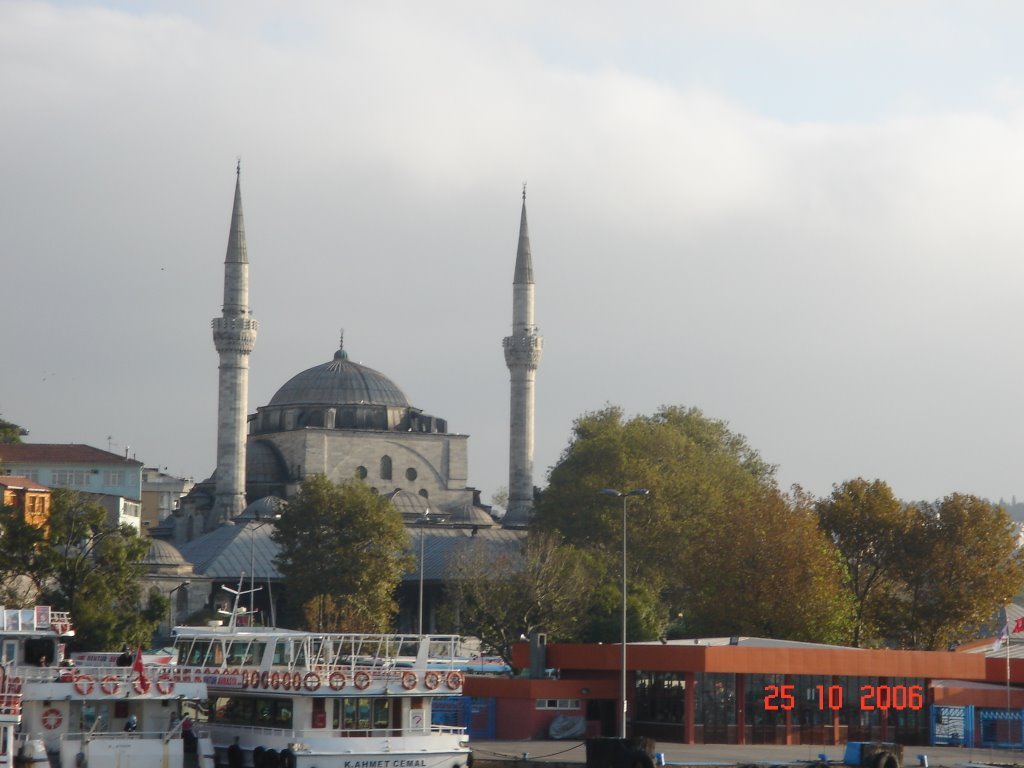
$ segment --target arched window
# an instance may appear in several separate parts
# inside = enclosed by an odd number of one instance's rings
[[[386,480],[392,480],[392,459],[386,455],[380,459],[380,478]]]
[[[368,474],[366,467],[362,466],[358,466],[355,472],[356,477],[360,479],[365,479]]]

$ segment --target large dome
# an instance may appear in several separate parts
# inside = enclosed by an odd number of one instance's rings
[[[270,401],[269,406],[307,406],[312,405],[333,406],[362,404],[407,407],[410,403],[400,388],[386,376],[377,371],[349,360],[345,349],[339,349],[330,362],[306,370],[296,375],[281,387]]]

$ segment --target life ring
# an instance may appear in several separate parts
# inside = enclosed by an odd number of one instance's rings
[[[291,690],[292,686],[292,675],[286,672],[282,676],[281,685],[284,690]]]
[[[432,670],[427,672],[424,677],[424,686],[429,690],[434,690],[438,688],[441,682],[442,677],[441,674]]]
[[[234,676],[238,676],[240,670],[236,668],[234,669],[229,670],[227,674]]]
[[[298,691],[302,683],[302,676],[299,672],[292,673],[292,689]]]
[[[448,688],[454,690],[461,687],[463,683],[463,674],[457,670],[451,670],[446,677],[446,684]]]
[[[279,672],[275,671],[270,675],[270,684],[273,689],[278,689],[280,686],[280,676]]]
[[[265,689],[270,688],[270,673],[267,671],[263,671],[260,675],[260,686]]]
[[[112,675],[107,675],[101,680],[100,687],[102,692],[107,695],[114,695],[118,693],[120,689],[120,684],[117,678]]]
[[[74,687],[77,693],[83,696],[87,696],[91,694],[94,688],[94,679],[90,676],[86,674],[82,674],[77,677],[74,682]]]
[[[311,671],[306,673],[302,680],[302,684],[305,689],[310,692],[314,692],[320,688],[321,684],[320,677],[316,672]]]
[[[142,674],[140,673],[132,679],[132,686],[136,693],[141,695],[148,693],[151,687],[150,681]]]
[[[343,672],[336,670],[329,675],[328,682],[330,688],[334,691],[338,691],[344,688],[346,684],[346,677]]]
[[[401,680],[402,686],[407,690],[411,690],[416,687],[418,680],[417,675],[411,671],[407,671],[402,673]]]
[[[174,680],[168,674],[163,674],[156,680],[156,690],[162,695],[167,695],[173,692],[175,685]]]
[[[250,674],[248,670],[242,670],[241,683],[242,688],[248,688],[250,683]]]
[[[356,688],[360,690],[364,690],[369,686],[371,678],[369,673],[363,670],[355,672],[353,681]]]
[[[53,730],[59,727],[62,722],[62,714],[57,708],[51,708],[44,711],[42,715],[41,720],[43,727],[48,730]]]

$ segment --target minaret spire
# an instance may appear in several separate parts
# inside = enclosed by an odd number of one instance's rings
[[[531,251],[526,209],[526,186],[523,182],[521,219],[513,283],[513,334],[503,340],[506,363],[510,371],[511,388],[510,406],[509,502],[503,524],[507,527],[526,527],[533,507],[533,478],[535,399],[535,375],[542,353],[543,341],[534,323],[534,283]]]
[[[240,187],[240,158],[236,166],[236,184],[225,261],[222,315],[212,321],[214,343],[220,359],[219,372],[217,458],[215,501],[211,524],[234,518],[245,508],[245,470],[248,380],[248,359],[255,343],[258,325],[251,315],[248,300],[248,261]]]

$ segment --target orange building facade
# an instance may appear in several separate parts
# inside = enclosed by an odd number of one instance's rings
[[[681,743],[790,744],[838,744],[850,741],[896,741],[907,745],[929,743],[933,705],[963,705],[1024,708],[1024,692],[1007,684],[1007,663],[999,659],[987,659],[983,653],[870,650],[746,638],[629,644],[627,656],[628,734]],[[560,714],[583,717],[588,736],[618,734],[621,645],[554,644],[543,646],[544,679],[470,677],[465,684],[466,695],[494,700],[497,739],[524,739],[544,737],[553,719]],[[514,650],[513,667],[521,669],[530,667],[529,646],[520,643]],[[1010,661],[1011,682],[1024,681],[1024,660]]]
[[[25,477],[12,475],[0,475],[0,489],[3,505],[18,508],[24,515],[26,522],[37,527],[46,527],[49,520],[51,508],[51,490],[47,487],[33,481]]]

